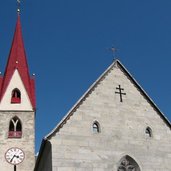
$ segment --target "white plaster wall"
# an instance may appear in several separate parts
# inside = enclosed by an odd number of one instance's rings
[[[14,73],[11,80],[10,81],[5,93],[1,101],[0,106],[0,110],[31,110],[32,112],[33,108],[32,106],[29,98],[23,83],[19,74],[18,70],[16,69],[14,72]],[[21,103],[17,104],[12,104],[11,101],[11,94],[13,89],[14,89],[17,88],[21,91]]]

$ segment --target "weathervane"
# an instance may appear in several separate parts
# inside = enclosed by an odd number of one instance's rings
[[[20,0],[17,0],[17,12],[20,13],[20,2],[21,4]]]

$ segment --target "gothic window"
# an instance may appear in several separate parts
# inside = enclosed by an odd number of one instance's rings
[[[148,137],[152,137],[152,129],[149,127],[147,127],[145,131],[146,136]]]
[[[21,103],[21,93],[19,89],[15,88],[12,92],[11,97],[11,103]]]
[[[118,167],[117,171],[140,171],[140,169],[138,165],[134,159],[127,155],[123,157],[120,161],[120,163]]]
[[[22,134],[22,125],[20,119],[16,116],[14,117],[10,120],[9,127],[8,137],[11,138],[21,138]]]
[[[92,126],[93,132],[94,133],[100,133],[100,126],[98,122],[96,121],[95,121]]]

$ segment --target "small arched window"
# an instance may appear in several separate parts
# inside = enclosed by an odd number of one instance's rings
[[[100,133],[100,126],[98,122],[96,121],[95,121],[92,126],[93,132],[94,133]]]
[[[152,129],[149,127],[147,127],[145,131],[146,136],[148,137],[152,137]]]
[[[8,137],[11,138],[21,138],[22,134],[22,125],[20,119],[16,116],[14,117],[10,120],[9,127]]]
[[[11,103],[21,103],[21,93],[19,89],[15,88],[12,92],[11,97]]]

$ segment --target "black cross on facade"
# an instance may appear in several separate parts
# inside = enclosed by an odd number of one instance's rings
[[[122,95],[126,95],[126,93],[121,92],[125,90],[122,88],[121,89],[121,85],[118,85],[120,86],[115,88],[120,92],[115,92],[115,94],[120,94],[120,102],[123,102]]]

